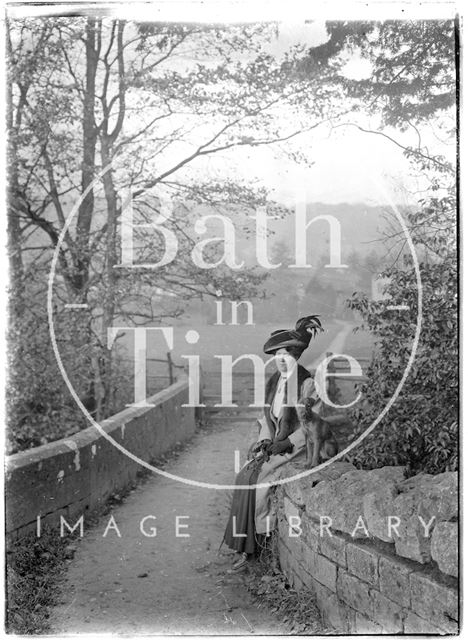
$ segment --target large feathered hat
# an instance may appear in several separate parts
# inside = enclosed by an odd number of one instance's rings
[[[287,330],[283,329],[272,332],[263,349],[266,354],[274,354],[278,349],[285,348],[292,348],[296,349],[302,353],[309,345],[311,338],[315,336],[319,331],[323,331],[319,316],[315,315],[311,315],[299,319],[296,323],[294,330]]]

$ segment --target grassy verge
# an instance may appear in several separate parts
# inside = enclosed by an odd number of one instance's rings
[[[324,627],[319,609],[317,607],[314,594],[309,589],[297,590],[290,585],[286,577],[280,570],[277,551],[277,540],[274,534],[270,539],[267,546],[263,548],[257,561],[245,579],[246,585],[252,595],[275,616],[287,626],[291,635],[322,635],[332,633],[332,631]]]
[[[60,596],[60,591],[58,579],[62,570],[73,557],[76,547],[76,536],[71,534],[66,538],[60,538],[56,530],[52,530],[44,527],[40,539],[33,533],[13,543],[7,553],[7,565],[6,586],[7,592],[6,615],[6,632],[24,635],[43,634],[47,632],[51,605],[57,602]]]
[[[50,631],[50,618],[53,607],[61,601],[61,584],[65,576],[67,566],[72,560],[81,540],[77,532],[61,538],[56,527],[50,528],[44,525],[39,539],[33,532],[10,544],[6,556],[6,629],[7,633],[21,635],[44,635]],[[99,520],[127,498],[137,486],[142,484],[152,475],[150,471],[142,468],[138,473],[135,482],[109,497],[105,504],[86,516],[86,524],[87,528],[97,524]],[[151,462],[160,468],[176,459],[191,442],[187,441],[177,446],[171,451]],[[200,423],[197,428],[202,432],[210,428],[209,423]]]

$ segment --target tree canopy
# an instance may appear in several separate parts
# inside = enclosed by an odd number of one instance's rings
[[[424,326],[414,371],[400,400],[402,411],[389,417],[378,435],[354,459],[363,465],[406,460],[435,469],[454,464],[456,409],[454,402],[456,346],[456,183],[452,147],[456,123],[456,24],[448,21],[327,22],[327,40],[312,47],[294,46],[283,55],[273,54],[267,45],[277,36],[275,24],[207,25],[129,22],[113,18],[75,17],[13,20],[7,21],[9,164],[8,241],[11,280],[10,335],[13,345],[10,371],[10,418],[13,448],[34,445],[58,436],[51,424],[81,420],[57,373],[48,340],[45,295],[51,256],[63,234],[54,286],[54,301],[58,338],[73,384],[93,416],[99,419],[120,407],[123,385],[128,384],[116,350],[107,350],[107,329],[117,320],[135,324],[162,322],[183,314],[188,302],[220,294],[235,301],[261,294],[266,275],[251,265],[237,271],[222,263],[214,270],[195,265],[191,253],[205,233],[197,218],[223,212],[246,238],[254,230],[248,214],[262,206],[271,214],[286,215],[285,207],[272,199],[266,188],[231,171],[208,170],[220,158],[228,167],[234,151],[273,147],[294,163],[313,164],[313,151],[300,146],[301,136],[322,126],[358,128],[363,134],[381,136],[400,149],[426,183],[417,205],[405,212],[418,253],[425,291]],[[357,293],[350,304],[363,315],[364,323],[375,335],[378,347],[371,365],[365,403],[355,412],[359,429],[368,421],[397,382],[397,371],[404,367],[415,325],[414,275],[405,239],[398,227],[389,226],[386,237],[396,262],[386,270],[393,298],[410,306],[408,317],[390,316],[380,305]],[[122,269],[121,232],[127,199],[132,198],[135,223],[151,225],[170,199],[173,213],[163,223],[178,239],[178,259],[153,269]],[[136,255],[141,262],[160,260],[162,234],[149,227],[135,234]],[[428,433],[422,432],[419,417],[409,415],[413,393],[422,393],[427,411]],[[222,245],[210,242],[203,251],[205,259],[214,263],[222,256]],[[66,304],[87,304],[90,314],[70,316]],[[357,60],[362,73],[355,75],[347,71],[350,59]],[[445,397],[444,409],[437,412],[437,397]],[[403,447],[398,446],[401,429],[406,434]],[[75,219],[69,219],[73,206],[78,203]],[[277,243],[274,252],[285,253],[286,249]]]

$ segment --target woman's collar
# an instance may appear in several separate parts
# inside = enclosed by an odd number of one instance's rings
[[[294,364],[288,371],[284,372],[280,372],[280,378],[288,380],[296,369],[297,371],[298,364],[296,360]]]

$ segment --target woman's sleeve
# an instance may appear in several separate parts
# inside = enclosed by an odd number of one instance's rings
[[[258,434],[257,442],[259,442],[266,439],[272,439],[272,436],[267,422],[265,416],[261,416],[263,417],[258,419],[258,423],[260,424],[260,428],[259,435]]]
[[[294,451],[297,451],[297,449],[302,447],[305,446],[305,436],[302,428],[297,428],[289,437],[290,442],[292,443],[294,447]]]

